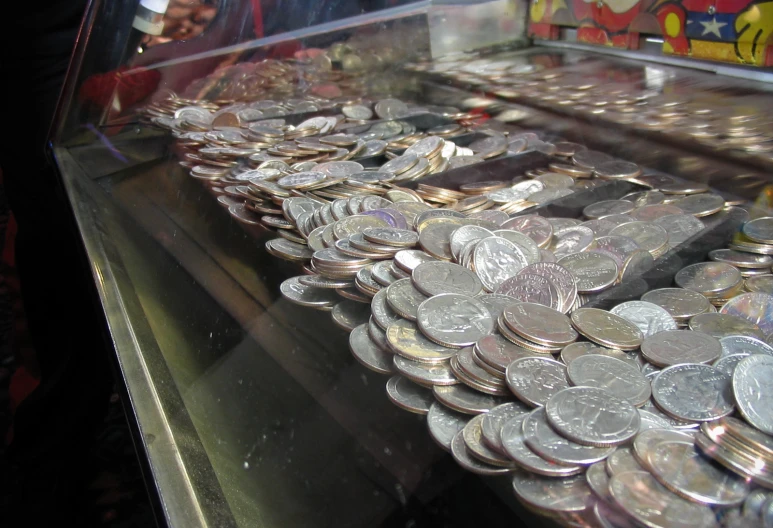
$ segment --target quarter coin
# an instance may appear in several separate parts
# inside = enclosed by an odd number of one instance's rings
[[[555,477],[563,477],[575,475],[583,472],[584,467],[579,465],[571,466],[556,464],[540,457],[526,445],[523,430],[523,425],[526,415],[522,415],[511,418],[505,422],[501,430],[501,440],[504,451],[511,458],[521,467],[529,472],[541,475]]]
[[[583,475],[559,479],[531,474],[527,472],[517,472],[513,477],[513,488],[518,499],[527,505],[538,510],[556,513],[564,513],[583,512],[593,504],[593,494]]]
[[[642,344],[643,334],[636,325],[623,318],[600,309],[590,308],[580,308],[571,313],[571,322],[580,333],[590,340],[608,348],[615,348],[623,350],[634,350]]]
[[[421,385],[451,385],[459,383],[448,364],[444,363],[423,363],[407,359],[395,353],[392,357],[394,368],[400,374],[412,381]]]
[[[753,355],[744,359],[737,365],[732,378],[732,386],[738,408],[741,414],[756,428],[768,434],[773,434],[773,357],[766,355]]]
[[[396,281],[386,288],[386,300],[389,307],[400,316],[413,321],[417,320],[418,306],[428,298],[414,287],[411,278],[404,278]]]
[[[711,363],[720,357],[722,350],[719,340],[709,335],[699,332],[684,330],[667,330],[645,338],[641,346],[642,353],[647,361],[662,367],[684,363]]]
[[[426,295],[431,296],[445,293],[466,295],[473,297],[479,294],[484,287],[476,274],[465,268],[454,263],[434,261],[422,263],[414,268],[412,274],[413,283],[418,290]]]
[[[446,406],[454,410],[467,414],[479,414],[487,412],[499,405],[512,401],[512,398],[501,397],[485,394],[470,388],[462,384],[450,386],[433,386],[433,392],[437,400]]]
[[[451,445],[451,452],[456,462],[463,468],[473,473],[486,476],[494,476],[507,474],[513,472],[512,468],[499,467],[484,463],[470,454],[463,437],[463,431],[459,431],[454,438]]]
[[[433,341],[449,347],[460,347],[472,345],[481,338],[493,332],[495,323],[489,312],[483,304],[468,296],[455,294],[440,294],[425,300],[419,307],[417,313],[417,322],[419,327],[428,338]]]
[[[531,409],[519,402],[514,402],[501,405],[494,408],[482,416],[481,427],[482,438],[484,443],[491,449],[506,456],[502,443],[501,432],[504,424],[511,419],[519,416],[524,417]]]
[[[733,412],[734,408],[733,388],[730,377],[711,366],[687,363],[675,365],[662,370],[652,383],[653,400],[664,412],[681,420],[696,422],[709,421],[723,417]]]
[[[392,402],[399,407],[413,413],[426,415],[429,411],[430,407],[434,401],[432,391],[414,383],[401,376],[397,375],[389,379],[386,386],[387,395]]]
[[[572,326],[569,317],[549,307],[532,303],[516,303],[504,310],[503,317],[506,324],[515,333],[530,341],[549,346],[563,347],[575,341],[579,336]]]
[[[617,264],[614,259],[604,254],[591,252],[571,254],[559,259],[557,263],[563,266],[576,277],[577,289],[579,293],[590,293],[602,290],[610,286],[616,282],[619,270]]]
[[[742,478],[711,463],[696,450],[692,442],[664,441],[655,445],[648,453],[649,468],[656,479],[673,492],[690,500],[707,505],[727,507],[738,505],[742,503],[749,491],[748,486]]]
[[[606,390],[594,387],[571,387],[562,390],[551,396],[545,406],[547,420],[558,433],[580,444],[601,447],[615,446],[624,443],[635,436],[640,427],[640,417],[634,406],[627,401],[614,395]]]
[[[650,528],[713,528],[717,526],[714,513],[709,507],[688,501],[670,492],[656,480],[650,473],[643,471],[629,471],[614,476],[610,479],[609,488],[610,494],[615,504],[639,523]]]
[[[510,459],[489,448],[483,441],[482,432],[482,421],[485,415],[477,415],[469,421],[462,431],[463,438],[469,453],[476,458],[488,464],[501,467],[510,468],[516,468],[515,463]]]
[[[677,323],[667,310],[655,304],[644,301],[629,301],[618,305],[611,309],[610,313],[620,316],[636,325],[641,331],[645,338],[654,334],[667,330],[677,330]]]
[[[619,359],[599,354],[589,354],[577,358],[570,363],[567,368],[567,374],[569,379],[574,385],[600,388],[605,390],[617,397],[627,401],[635,406],[640,406],[649,399],[651,393],[649,380],[642,374],[639,368]]]
[[[439,403],[436,402],[431,404],[427,417],[428,428],[431,436],[438,445],[447,451],[451,453],[451,445],[454,438],[464,427],[469,420],[469,416],[452,410]]]
[[[383,350],[369,337],[367,324],[361,324],[350,333],[349,340],[349,344],[350,350],[357,361],[367,368],[375,372],[382,374],[391,374],[395,371],[392,362],[393,354]]]
[[[720,310],[720,313],[740,317],[758,326],[765,335],[769,335],[773,334],[773,294],[756,293],[745,293],[734,297],[725,303]]]
[[[561,390],[570,387],[566,372],[566,367],[561,363],[550,358],[526,357],[513,362],[506,368],[506,382],[511,391],[522,401],[533,406],[543,406],[551,396]]]
[[[387,341],[391,349],[396,353],[410,360],[426,363],[442,363],[447,361],[456,354],[456,349],[451,348],[440,345],[433,342],[424,337],[415,324],[406,320],[400,320],[390,325],[386,331]]]
[[[528,414],[523,423],[523,431],[526,445],[541,457],[553,462],[565,465],[589,465],[604,459],[614,452],[615,447],[596,447],[582,445],[571,441],[560,435],[551,428],[546,418],[546,412],[544,408],[538,408]]]

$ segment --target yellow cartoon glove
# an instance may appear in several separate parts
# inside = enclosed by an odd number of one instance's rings
[[[763,1],[750,5],[737,16],[735,23],[735,28],[738,36],[735,48],[737,56],[744,62],[748,64],[764,65],[766,44],[773,31],[773,1]]]

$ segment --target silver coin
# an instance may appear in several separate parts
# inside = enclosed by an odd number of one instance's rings
[[[677,330],[677,323],[667,310],[655,304],[644,301],[629,301],[618,305],[611,309],[610,313],[620,316],[636,325],[642,332],[645,338],[662,331],[669,330]]]
[[[454,438],[464,427],[469,420],[469,415],[465,415],[452,410],[436,402],[430,406],[427,418],[428,428],[431,436],[439,446],[447,451],[451,452],[451,445]]]
[[[741,317],[734,315],[718,313],[706,313],[697,315],[690,319],[689,324],[689,328],[694,332],[703,333],[714,337],[718,339],[732,335],[741,335],[755,338],[761,340],[766,339],[766,336],[758,326],[750,321]]]
[[[609,482],[610,478],[605,467],[605,462],[601,461],[590,465],[585,473],[586,481],[598,499],[606,503],[611,502],[611,497],[609,494]],[[605,528],[606,528],[606,523],[599,523]],[[597,502],[595,506],[599,506]]]
[[[573,343],[565,347],[561,350],[560,357],[561,361],[568,366],[577,358],[587,355],[602,355],[612,357],[621,360],[641,371],[640,364],[641,360],[637,352],[624,352],[620,350],[597,346],[595,343],[582,341]]]
[[[361,324],[352,331],[349,337],[349,344],[350,350],[357,361],[367,368],[375,372],[382,374],[391,374],[394,370],[392,363],[392,354],[384,351],[369,337],[367,324]]]
[[[304,306],[322,309],[332,309],[339,299],[333,290],[306,286],[300,283],[299,277],[293,277],[284,281],[280,286],[280,290],[283,296],[294,303]]]
[[[685,320],[699,314],[704,313],[710,310],[711,304],[704,296],[699,293],[679,288],[663,288],[648,292],[641,297],[642,301],[650,302],[663,308],[673,317],[678,320]]]
[[[477,415],[469,421],[467,425],[463,428],[462,434],[469,453],[483,462],[496,466],[515,469],[516,465],[512,460],[491,449],[483,442],[482,431],[482,421],[486,415]]]
[[[527,303],[533,303],[543,305],[551,308],[557,310],[561,309],[563,304],[559,290],[555,283],[551,279],[538,275],[524,273],[521,273],[502,282],[497,289],[497,294],[507,296],[510,304],[516,301]]]
[[[475,247],[473,260],[476,272],[486,290],[493,293],[504,280],[515,275],[529,264],[528,260],[524,252],[516,245],[500,237],[490,237],[480,241]]]
[[[463,436],[463,431],[459,431],[454,438],[451,445],[451,452],[456,462],[463,468],[473,473],[486,476],[494,476],[507,474],[513,472],[512,468],[499,467],[487,464],[472,456],[465,443]]]
[[[612,477],[609,483],[609,491],[615,504],[639,523],[650,528],[715,528],[717,525],[713,511],[708,507],[685,500],[670,492],[646,471],[634,471],[621,473]]]
[[[661,332],[645,338],[641,346],[642,354],[647,361],[662,367],[684,363],[711,363],[720,357],[722,349],[718,340],[709,335],[698,332],[683,330],[671,330]]]
[[[401,318],[387,305],[386,294],[386,290],[382,289],[371,299],[371,313],[376,323],[384,330],[386,330],[390,324],[399,320]]]
[[[701,424],[697,422],[691,422],[679,420],[666,414],[656,406],[652,399],[647,402],[639,409],[650,413],[665,421],[670,425],[665,429],[670,429],[682,431],[687,431],[697,429]],[[652,376],[651,380],[655,378]],[[641,429],[642,432],[645,429]]]
[[[552,262],[540,262],[540,263],[529,265],[520,272],[526,274],[531,274],[545,277],[551,280],[557,286],[562,301],[562,305],[558,312],[566,313],[573,307],[577,297],[577,290],[574,276],[564,267]]]
[[[650,222],[636,221],[617,226],[610,232],[610,236],[625,236],[634,240],[640,248],[648,251],[651,253],[655,253],[668,244],[669,238],[668,232],[662,227]]]
[[[614,259],[599,253],[587,252],[585,253],[576,253],[568,255],[558,260],[558,264],[562,265],[574,275],[576,279],[577,289],[579,293],[590,293],[600,291],[614,284],[618,277],[618,266]]]
[[[435,258],[428,255],[422,251],[416,250],[402,250],[394,255],[395,264],[401,269],[407,273],[411,273],[418,265],[427,262],[438,261]]]
[[[594,233],[597,239],[599,237],[608,235],[611,230],[619,224],[613,222],[607,221],[605,217],[604,219],[596,219],[585,221],[579,225],[590,228]]]
[[[385,352],[391,353],[391,350],[388,344],[386,337],[386,332],[377,325],[373,317],[371,317],[367,323],[368,327],[368,334],[369,336],[379,348]]]
[[[773,356],[773,347],[762,341],[751,337],[735,335],[720,338],[720,342],[722,349],[722,357],[733,355],[741,355],[764,354]]]
[[[773,434],[773,380],[773,357],[766,355],[753,355],[746,358],[737,365],[732,380],[732,386],[739,411],[749,423],[758,429],[768,434]]]
[[[540,261],[540,249],[536,242],[527,235],[514,230],[502,229],[493,232],[494,235],[505,239],[512,243],[521,250],[521,251],[526,257],[528,263],[533,264]]]
[[[646,205],[653,205],[662,203],[665,199],[665,195],[658,191],[636,191],[623,196],[620,200],[626,200],[633,203],[635,207],[642,207]]]
[[[461,250],[466,244],[472,241],[478,241],[489,237],[494,236],[493,232],[480,226],[472,225],[466,225],[458,228],[451,234],[450,243],[451,252],[458,263]]]
[[[771,497],[770,492],[759,489],[750,492],[743,504],[743,516],[751,520],[753,519],[759,521],[761,520],[762,507],[766,500]]]
[[[570,254],[583,252],[588,249],[593,245],[595,238],[593,231],[589,228],[577,225],[563,228],[555,230],[551,244],[550,249],[559,260],[563,257]]]
[[[711,250],[708,255],[711,260],[728,263],[736,267],[752,269],[765,268],[770,268],[773,264],[773,257],[769,255],[760,255],[724,248]]]
[[[672,426],[668,419],[646,410],[638,409],[641,421],[639,432],[640,432],[652,429],[671,429]]]
[[[538,408],[531,412],[525,419],[523,425],[524,436],[526,445],[543,458],[556,463],[568,465],[589,465],[604,459],[614,451],[615,447],[596,447],[582,445],[571,441],[561,436],[552,429],[547,420],[545,408]]]
[[[745,280],[745,287],[748,291],[773,294],[773,275],[765,275],[750,277]]]
[[[617,236],[608,236],[599,236],[596,240],[596,248],[598,249],[607,251],[617,257],[616,263],[617,261],[621,268],[622,264],[629,259],[632,254],[637,250],[640,249],[638,245],[635,241],[627,237]]]
[[[685,214],[690,214],[697,217],[701,217],[710,215],[720,211],[725,205],[725,200],[719,195],[708,193],[699,193],[701,194],[690,195],[680,199],[673,203],[673,205],[683,210]]]
[[[350,332],[356,327],[365,323],[369,320],[371,314],[366,305],[352,301],[346,300],[337,304],[333,309],[331,314],[335,323],[343,329]]]
[[[435,261],[419,264],[412,272],[413,283],[418,290],[426,295],[431,296],[446,293],[465,295],[473,297],[482,292],[483,286],[476,274],[461,266],[452,263]]]
[[[705,226],[701,220],[693,216],[680,213],[681,214],[670,214],[654,219],[653,223],[662,227],[668,232],[670,247],[676,247],[682,244],[703,230]]]
[[[451,347],[460,347],[472,345],[481,338],[493,332],[495,323],[485,306],[473,298],[468,296],[448,293],[436,295],[424,301],[419,307],[417,313],[418,326],[427,337],[433,341]]]
[[[303,285],[317,288],[336,289],[353,287],[354,283],[350,280],[344,279],[335,279],[319,276],[321,275],[303,275],[298,277],[298,281]]]
[[[388,286],[397,279],[391,274],[390,269],[394,261],[386,260],[382,260],[373,265],[371,269],[371,276],[376,282],[383,286]]]
[[[435,364],[429,363],[423,363],[407,359],[399,355],[395,354],[392,358],[394,367],[398,373],[416,383],[423,385],[451,385],[459,383],[448,364],[444,363]]]
[[[488,412],[482,415],[481,427],[481,431],[483,442],[491,449],[500,454],[507,456],[502,443],[501,432],[504,424],[511,419],[518,416],[524,417],[531,409],[518,402],[512,402],[495,407]]]
[[[504,295],[493,293],[495,294],[485,294],[476,296],[476,300],[482,303],[489,311],[494,321],[496,321],[502,314],[505,308],[512,304],[515,301],[511,297]]]
[[[405,247],[410,247],[418,244],[418,235],[413,231],[401,229],[377,227],[378,228],[366,228],[362,233],[365,239],[374,243],[392,246]]]
[[[434,400],[432,391],[426,388],[414,383],[403,377],[398,375],[389,379],[386,385],[387,395],[394,404],[410,412],[418,414],[427,414]]]
[[[387,303],[391,309],[401,316],[412,321],[416,320],[419,305],[428,298],[415,288],[411,279],[407,278],[396,281],[386,288],[386,297]]]
[[[653,399],[660,408],[670,415],[682,420],[696,422],[713,420],[727,415],[733,412],[734,408],[733,390],[730,377],[711,366],[695,364],[679,364],[663,369],[660,373],[652,382]]]
[[[600,309],[588,308],[580,308],[571,313],[571,322],[579,332],[590,340],[608,348],[615,348],[623,350],[634,350],[642,344],[643,334],[636,325],[623,318]]]
[[[406,320],[401,320],[391,324],[386,331],[388,345],[394,352],[408,359],[424,363],[444,363],[456,354],[457,350],[433,342],[426,338],[414,323]]]
[[[634,455],[638,462],[649,471],[649,462],[648,455],[657,444],[666,441],[673,441],[692,442],[695,437],[696,431],[680,431],[670,428],[668,429],[652,429],[640,432],[634,440],[632,446]]]
[[[503,317],[508,327],[518,335],[530,341],[543,345],[563,347],[576,340],[579,336],[572,326],[569,317],[549,307],[532,303],[515,303],[504,310]]]
[[[684,212],[679,208],[673,205],[667,204],[658,204],[654,205],[651,205],[639,207],[630,214],[637,220],[640,221],[653,222],[658,219],[666,216],[675,215],[684,215]]]
[[[526,445],[523,430],[523,425],[526,415],[520,415],[507,420],[502,426],[500,435],[502,446],[506,454],[525,470],[536,474],[554,477],[564,477],[578,474],[583,471],[583,466],[560,465],[546,460],[536,454]]]
[[[745,224],[742,229],[744,235],[756,242],[764,244],[773,244],[773,217],[762,217],[750,221]]]
[[[551,396],[545,406],[547,420],[558,433],[580,444],[600,447],[615,446],[624,443],[635,436],[640,427],[640,417],[635,407],[625,400],[616,396],[604,389],[593,387],[571,387],[562,390]]]
[[[527,235],[541,248],[547,247],[553,235],[553,227],[546,219],[538,215],[526,215],[513,218],[502,224],[502,229],[511,229]]]
[[[304,245],[283,238],[279,238],[268,241],[265,246],[267,251],[272,254],[286,260],[300,261],[310,259],[313,255],[313,251]]]
[[[502,397],[485,394],[470,388],[462,384],[450,386],[433,386],[433,392],[437,400],[444,405],[454,410],[467,414],[479,414],[484,413],[499,405],[512,401],[511,398]]]
[[[756,293],[745,293],[734,297],[725,303],[720,310],[720,313],[740,317],[758,326],[766,336],[773,334],[773,294]]]
[[[723,356],[712,364],[712,366],[721,372],[732,378],[736,367],[744,358],[748,357],[748,354],[734,354]]]
[[[589,354],[577,358],[567,366],[567,376],[573,385],[601,388],[635,406],[640,406],[649,399],[651,393],[649,380],[642,374],[638,367],[613,357],[597,354]]]
[[[540,357],[542,354],[525,349],[514,344],[510,341],[498,334],[493,334],[481,338],[475,345],[474,350],[476,355],[485,363],[499,372],[504,373],[508,365],[517,359],[528,357]]]
[[[709,505],[728,507],[741,504],[749,491],[747,483],[740,477],[713,464],[699,453],[695,448],[692,441],[686,442],[665,441],[657,444],[647,454],[649,468],[655,478],[672,491],[693,501]]]
[[[456,357],[451,359],[451,367],[456,372],[458,371],[461,376],[462,381],[475,388],[491,394],[498,395],[502,394],[507,395],[511,394],[506,389],[502,374],[498,372],[496,374],[481,366],[476,362],[472,347],[466,347],[459,351]],[[470,380],[474,383],[470,385]]]
[[[607,470],[610,476],[628,471],[643,471],[645,470],[634,456],[630,447],[620,447],[605,460]]]
[[[533,475],[527,472],[518,472],[513,477],[513,488],[518,499],[530,507],[542,511],[557,513],[565,513],[584,512],[594,503],[593,494],[583,475],[559,479],[543,476]]]
[[[677,285],[683,288],[707,295],[716,293],[731,289],[741,283],[742,277],[738,269],[728,264],[721,262],[703,262],[688,266],[680,270],[676,275],[674,279]]]
[[[634,204],[625,200],[605,200],[586,206],[583,210],[583,215],[590,219],[598,219],[615,214],[626,214],[634,210]]]
[[[295,189],[309,186],[325,179],[326,175],[321,172],[310,171],[308,172],[304,172],[293,174],[280,178],[276,183],[281,187],[287,189]]]
[[[570,386],[567,376],[565,365],[552,359],[540,357],[525,357],[517,360],[508,365],[506,371],[506,381],[508,386],[518,399],[532,406],[540,406],[545,405],[552,395]]]

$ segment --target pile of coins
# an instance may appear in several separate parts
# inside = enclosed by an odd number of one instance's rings
[[[426,71],[467,84],[472,84],[505,99],[523,100],[535,105],[566,110],[644,130],[653,131],[697,142],[714,149],[735,150],[770,160],[773,159],[773,122],[765,112],[765,99],[760,96],[749,95],[739,104],[739,97],[717,98],[715,90],[709,88],[704,91],[693,86],[688,94],[662,94],[644,83],[619,85],[598,82],[599,75],[607,80],[613,74],[596,72],[587,68],[578,71],[573,61],[566,67],[545,68],[542,64],[529,64],[525,57],[503,54],[484,58],[473,55],[451,57],[432,63],[427,62],[410,65],[409,70]]]
[[[773,489],[764,465],[765,433],[773,434],[773,415],[748,391],[770,377],[773,358],[773,295],[751,309],[739,294],[738,282],[711,271],[718,262],[701,263],[703,272],[683,271],[675,280],[680,287],[649,291],[640,301],[625,302],[608,311],[582,307],[582,291],[594,290],[587,281],[613,284],[618,280],[615,260],[601,252],[570,250],[556,262],[548,261],[565,247],[554,242],[567,219],[547,219],[534,215],[509,218],[496,227],[490,219],[475,218],[450,209],[434,209],[417,201],[397,201],[377,213],[352,215],[321,229],[332,234],[332,245],[308,253],[307,275],[287,280],[281,288],[288,300],[332,311],[335,323],[350,331],[350,349],[357,360],[372,371],[394,375],[387,383],[388,398],[403,409],[427,415],[430,434],[466,469],[484,475],[513,474],[514,493],[530,509],[565,522],[633,522],[653,526],[671,526],[663,511],[682,511],[694,525],[715,526],[714,508],[725,508],[726,524],[749,522],[754,514],[737,508],[754,497],[746,479]],[[618,203],[593,204],[584,210],[587,222],[635,212],[638,197],[646,202],[646,190]],[[768,219],[746,223],[744,234],[762,245]],[[712,276],[723,287],[700,290],[725,292],[709,299],[694,288]],[[584,255],[596,255],[613,263],[608,274],[600,261],[583,265]],[[288,241],[278,239],[267,244],[273,252]],[[731,421],[740,433],[722,436]],[[748,424],[731,420],[736,407]],[[401,220],[399,208],[416,208]],[[710,464],[707,455],[727,468]]]

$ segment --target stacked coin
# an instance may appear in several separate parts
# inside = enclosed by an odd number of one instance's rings
[[[522,57],[493,56],[483,57],[470,55],[462,57],[447,58],[437,63],[415,63],[408,67],[415,71],[429,71],[484,90],[505,99],[524,100],[532,104],[593,117],[598,120],[605,120],[697,142],[715,148],[738,150],[750,155],[771,159],[773,148],[771,121],[764,118],[764,110],[760,102],[744,99],[744,106],[721,103],[711,96],[712,86],[704,92],[698,87],[690,96],[659,93],[648,86],[644,88],[634,84],[616,85],[605,82],[599,83],[585,72],[578,73],[572,65],[547,69],[542,64],[527,64]]]

